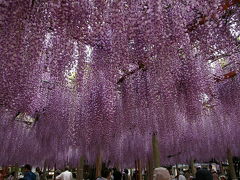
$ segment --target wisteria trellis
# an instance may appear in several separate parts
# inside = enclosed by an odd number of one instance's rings
[[[224,159],[228,147],[236,155],[240,155],[240,124],[239,119],[240,81],[238,75],[239,70],[240,16],[239,0],[48,0],[0,0],[0,7],[0,118],[0,163],[5,164],[24,163],[41,164],[45,161],[50,164],[55,162],[61,164],[68,162],[76,164],[82,154],[92,163],[101,149],[105,160],[128,166],[132,165],[135,159],[147,160],[151,155],[151,140],[153,132],[158,135],[162,163],[186,162],[191,159],[206,160],[213,158]],[[177,153],[181,155],[172,158],[168,155]],[[28,123],[27,118],[35,120]]]

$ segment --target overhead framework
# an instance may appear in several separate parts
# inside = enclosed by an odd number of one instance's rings
[[[93,164],[99,152],[104,152],[102,155],[103,161],[119,164],[123,166],[133,166],[136,159],[146,163],[152,155],[152,137],[157,138],[162,164],[168,164],[196,159],[202,161],[212,159],[226,159],[227,149],[231,149],[233,155],[240,155],[239,122],[239,114],[240,86],[239,82],[240,6],[238,0],[183,0],[179,1],[165,0],[121,0],[58,0],[54,1],[38,0],[0,0],[0,7],[0,140],[1,144],[0,161],[4,164],[11,164],[28,162],[32,164],[55,163],[61,165],[68,163],[76,165],[81,156]]]

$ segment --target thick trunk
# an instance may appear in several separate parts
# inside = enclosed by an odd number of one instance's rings
[[[160,154],[158,140],[156,135],[154,134],[153,133],[152,140],[152,148],[153,154],[152,152],[153,160],[153,168],[161,167],[160,166]]]
[[[18,177],[19,167],[17,163],[14,168],[15,173],[14,178],[14,180],[18,180]]]
[[[196,173],[196,169],[194,165],[194,160],[191,160],[190,165],[191,169],[191,173],[193,177],[194,176],[195,178]]]
[[[84,162],[84,158],[82,157],[80,157],[79,163],[77,169],[77,180],[83,180],[83,172]]]
[[[152,158],[148,160],[147,173],[147,180],[152,180],[153,178],[153,163]]]
[[[138,180],[142,180],[142,169],[141,160],[137,160],[138,174]]]
[[[101,177],[102,163],[102,152],[100,152],[97,157],[96,162],[96,178],[99,177]]]
[[[230,149],[227,150],[227,155],[229,166],[229,172],[232,179],[233,180],[237,180],[236,174],[233,161],[232,153]]]

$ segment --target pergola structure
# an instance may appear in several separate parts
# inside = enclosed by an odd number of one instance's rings
[[[239,120],[240,114],[239,106],[240,94],[239,63],[240,51],[240,4],[238,0],[74,0],[0,0],[0,7],[0,141],[1,145],[0,162],[4,164],[26,163],[39,164],[45,163],[62,165],[66,163],[77,165],[81,156],[93,164],[100,153],[103,160],[126,167],[134,166],[134,160],[141,160],[144,165],[156,153],[162,164],[172,164],[178,162],[187,162],[194,159],[204,161],[213,158],[221,160],[226,158],[228,148],[236,156],[240,155],[240,124]]]

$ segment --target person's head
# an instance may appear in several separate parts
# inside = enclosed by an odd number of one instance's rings
[[[69,171],[70,169],[70,167],[69,166],[65,166],[65,171]]]
[[[61,172],[58,168],[55,172],[56,176],[61,174]]]
[[[196,169],[197,171],[201,170],[201,166],[197,166]]]
[[[38,167],[36,168],[36,172],[40,173],[38,172],[40,172],[40,168]]]
[[[155,168],[154,171],[154,178],[152,179],[157,180],[170,180],[171,179],[170,176],[169,172],[166,168],[160,167],[159,168]]]
[[[31,165],[27,164],[24,166],[24,172],[28,172],[32,170],[32,169]]]
[[[196,176],[196,180],[213,180],[213,176],[212,175],[209,171],[205,169],[200,169],[202,170],[197,171]]]
[[[128,169],[124,169],[124,173],[128,175],[129,172]]]
[[[177,169],[177,177],[180,177],[178,176],[183,175],[183,171],[182,171],[179,169]]]
[[[106,169],[103,169],[102,173],[102,177],[107,179],[111,179],[111,173],[109,169],[108,168],[104,168]]]
[[[179,175],[184,175],[184,172],[183,171],[179,171]]]

